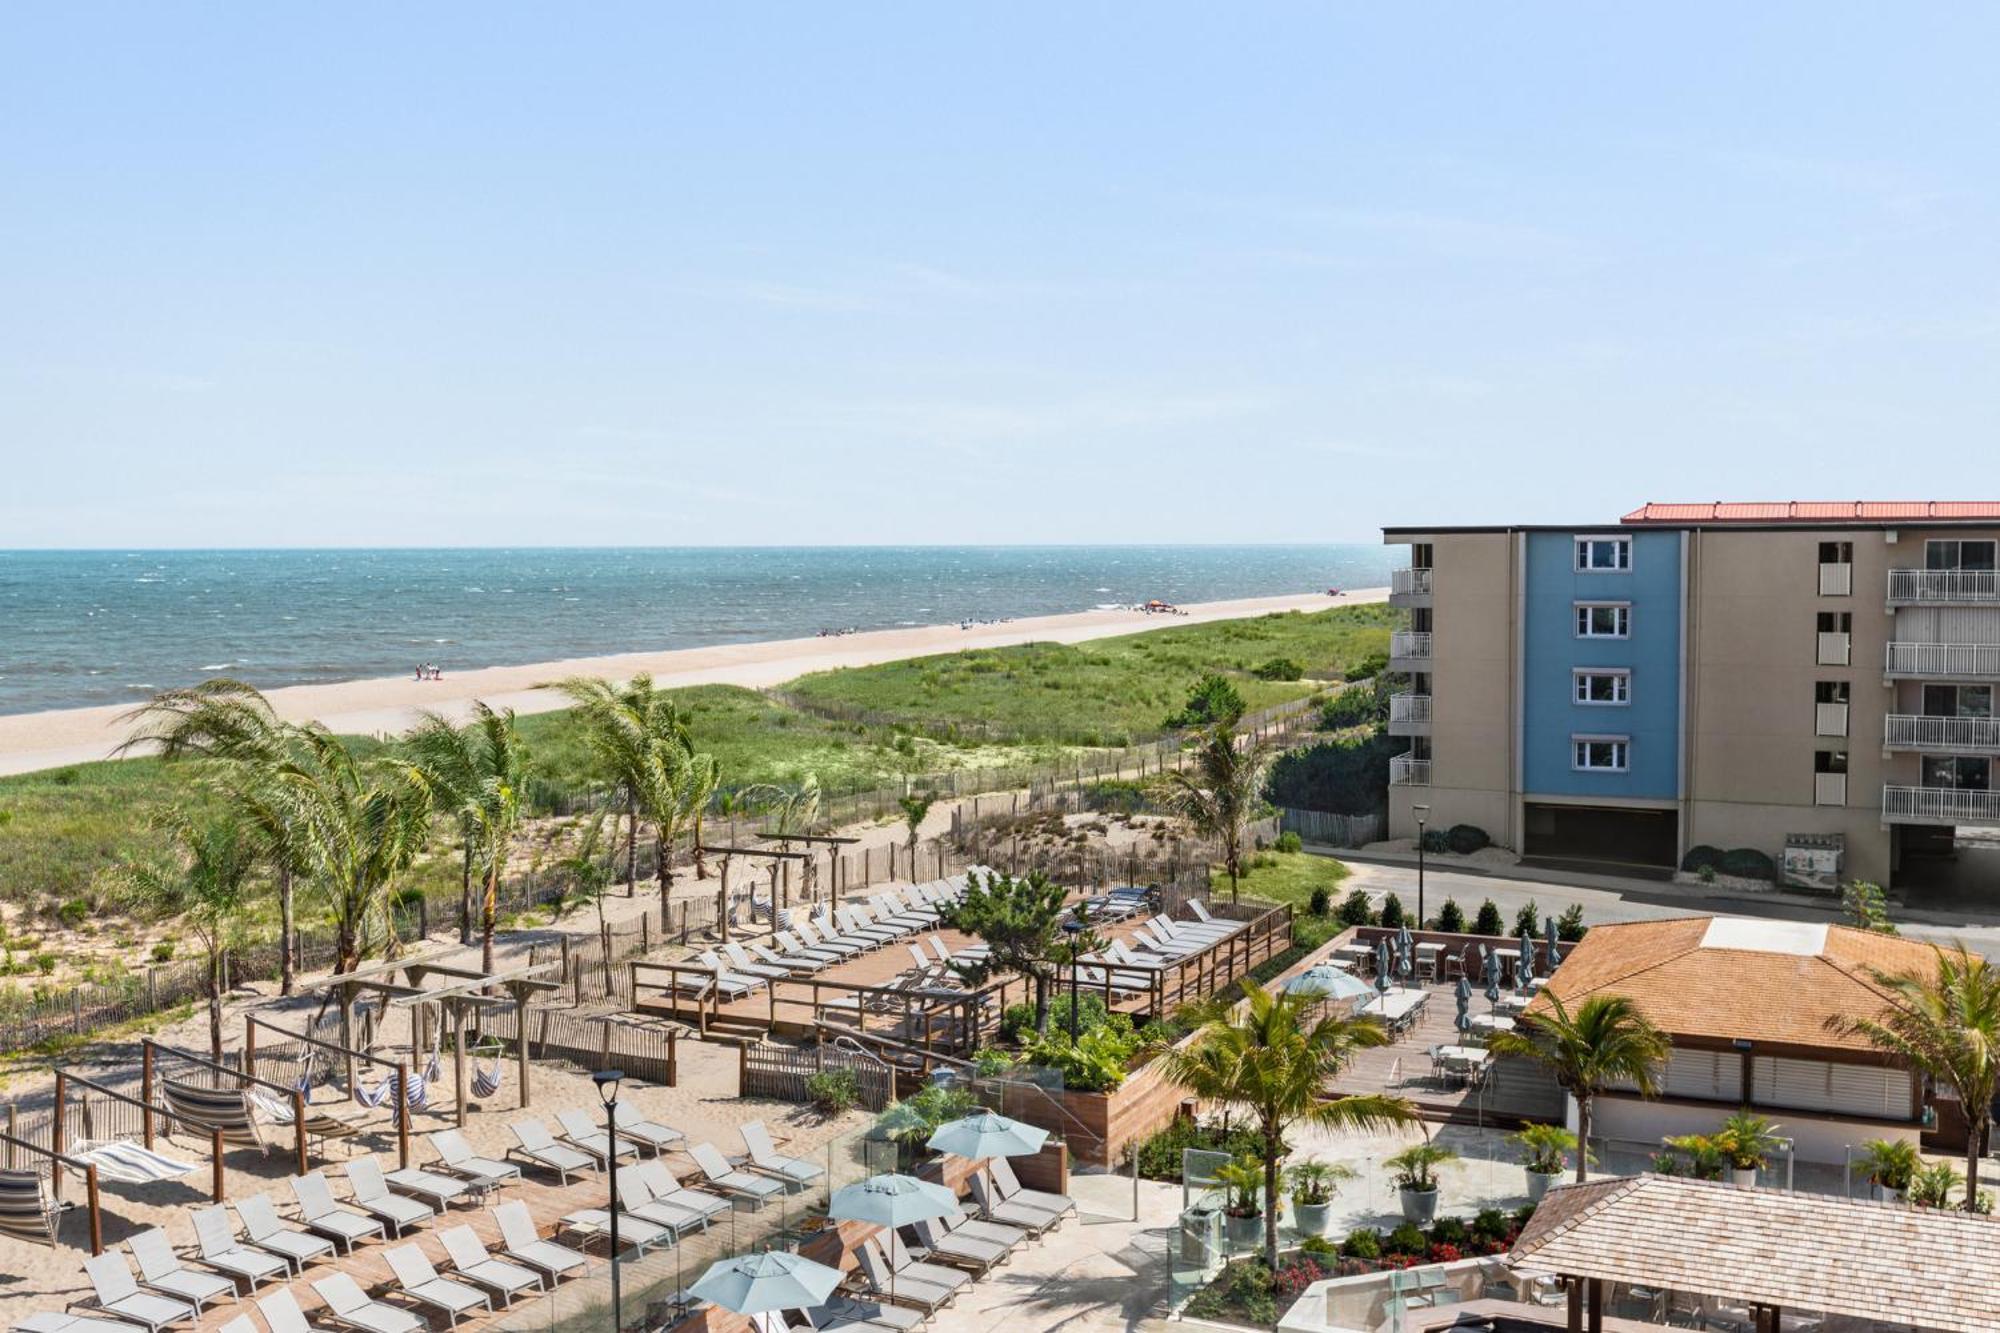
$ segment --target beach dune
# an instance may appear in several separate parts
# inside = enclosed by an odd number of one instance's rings
[[[1281,595],[1192,604],[1173,617],[1120,609],[1037,617],[960,628],[956,624],[607,656],[446,672],[443,681],[419,681],[409,676],[273,689],[267,694],[278,714],[291,721],[316,721],[341,734],[381,734],[402,731],[425,709],[456,719],[466,716],[474,699],[524,714],[553,711],[566,705],[563,696],[534,686],[559,677],[582,674],[621,679],[646,671],[667,688],[717,683],[764,689],[812,672],[957,651],[1040,642],[1073,643],[1150,629],[1386,600],[1386,588],[1350,590],[1332,598],[1325,593]],[[128,706],[119,705],[0,716],[0,774],[14,774],[107,758],[129,736]]]

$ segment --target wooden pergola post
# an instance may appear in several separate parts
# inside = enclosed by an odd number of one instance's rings
[[[449,1003],[452,1015],[454,1035],[454,1077],[456,1126],[461,1129],[465,1126],[465,1107],[466,1101],[464,999],[455,999]]]
[[[1567,1301],[1567,1318],[1566,1323],[1567,1333],[1584,1333],[1584,1294],[1583,1283],[1581,1279],[1565,1275],[1562,1280],[1566,1287]]]
[[[1598,1278],[1590,1278],[1588,1284],[1588,1333],[1603,1333],[1603,1280]]]
[[[142,1136],[144,1146],[149,1150],[153,1149],[155,1139],[153,1105],[155,1054],[151,1039],[142,1039]]]

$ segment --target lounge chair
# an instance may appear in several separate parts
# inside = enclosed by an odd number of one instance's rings
[[[349,1254],[357,1241],[370,1238],[387,1239],[389,1234],[387,1220],[366,1215],[335,1201],[329,1184],[323,1174],[316,1172],[290,1179],[290,1183],[300,1206],[300,1220],[309,1231],[332,1240]]]
[[[136,1324],[97,1315],[65,1311],[61,1312],[38,1312],[19,1319],[10,1325],[11,1333],[140,1333]]]
[[[890,944],[915,930],[921,923],[893,920],[893,914],[880,910],[873,903],[856,903],[842,909],[846,918],[858,933],[875,935]],[[836,913],[837,920],[842,913]]]
[[[790,960],[801,966],[809,966],[815,970],[839,961],[845,956],[830,950],[806,946],[792,931],[780,931],[773,937],[781,952],[780,957]]]
[[[618,1211],[618,1241],[631,1247],[634,1257],[642,1257],[650,1246],[675,1244],[676,1237],[671,1228],[634,1215],[621,1207]],[[588,1208],[565,1214],[561,1219],[561,1226],[588,1240],[601,1236],[610,1239],[612,1214],[608,1209]]]
[[[404,1168],[382,1173],[378,1164],[371,1157],[363,1174],[373,1171],[381,1175],[387,1186],[431,1203],[438,1212],[445,1212],[452,1202],[470,1196],[472,1185],[468,1181],[418,1167]],[[354,1173],[350,1165],[350,1180]]]
[[[192,1218],[201,1262],[233,1278],[241,1278],[253,1292],[262,1280],[284,1281],[291,1276],[291,1260],[263,1250],[245,1247],[239,1239],[225,1207],[220,1204],[193,1210]]]
[[[795,1184],[806,1185],[826,1174],[823,1167],[808,1160],[778,1153],[766,1128],[759,1119],[741,1124],[739,1132],[748,1153],[748,1163],[751,1168]]]
[[[655,1199],[697,1212],[708,1222],[733,1210],[733,1203],[729,1199],[707,1191],[683,1186],[663,1162],[655,1160],[641,1163],[631,1169],[631,1174],[644,1181]]]
[[[1248,923],[1213,917],[1200,899],[1190,900],[1186,904],[1203,925],[1221,927],[1229,934],[1234,934],[1245,928]]]
[[[521,1169],[512,1163],[486,1158],[476,1153],[458,1129],[433,1131],[428,1137],[443,1169],[479,1187],[492,1188],[504,1183],[521,1179]]]
[[[1059,1216],[1077,1213],[1077,1205],[1071,1197],[1065,1194],[1023,1188],[1008,1159],[1003,1156],[989,1159],[987,1172],[1001,1199],[1051,1211]]]
[[[871,946],[869,942],[841,939],[836,931],[831,934],[823,934],[814,923],[802,920],[792,926],[792,930],[807,949],[834,954],[837,959],[847,959],[865,951]]]
[[[1038,1236],[1055,1226],[1061,1215],[1051,1210],[999,1198],[982,1171],[971,1176],[970,1181],[974,1198],[983,1219],[1022,1228]]]
[[[936,922],[935,914],[920,914],[906,909],[897,899],[886,893],[869,900],[864,906],[876,923],[888,928],[897,929],[902,935],[925,929]]]
[[[921,1250],[927,1256],[981,1275],[1010,1256],[1009,1248],[998,1243],[958,1234],[940,1225],[936,1218],[913,1224]]]
[[[271,1333],[321,1333],[320,1329],[308,1321],[296,1298],[288,1287],[279,1287],[269,1294],[255,1298],[255,1303]]]
[[[794,975],[791,969],[780,964],[768,964],[752,959],[741,943],[733,941],[720,946],[720,953],[727,961],[724,965],[738,973],[763,978],[767,981],[791,979]],[[699,955],[704,962],[716,955],[711,951]]]
[[[177,1323],[198,1320],[198,1308],[193,1301],[165,1295],[155,1291],[142,1291],[124,1257],[113,1251],[84,1259],[84,1269],[91,1283],[97,1308],[107,1315],[142,1325],[153,1333]]]
[[[391,1226],[393,1236],[400,1236],[405,1228],[429,1222],[436,1212],[427,1202],[391,1192],[379,1165],[372,1157],[354,1159],[348,1163],[347,1172],[353,1204]]]
[[[127,1246],[138,1266],[141,1285],[165,1295],[188,1302],[200,1310],[213,1300],[237,1295],[233,1279],[188,1268],[175,1252],[163,1229],[150,1228],[136,1233],[128,1239]]]
[[[708,1228],[708,1218],[698,1210],[659,1199],[648,1182],[631,1170],[620,1174],[617,1183],[618,1202],[621,1213],[667,1228],[677,1240],[688,1231]]]
[[[872,1237],[861,1242],[856,1251],[862,1274],[873,1295],[895,1304],[910,1304],[930,1314],[955,1299],[959,1285],[941,1285],[892,1273],[890,1264]],[[953,1274],[962,1280],[965,1274]]]
[[[751,974],[733,971],[714,951],[710,950],[697,955],[695,961],[712,972],[712,984],[721,990],[724,1000],[728,1001],[744,998],[761,990],[767,985],[768,978]],[[708,991],[704,989],[702,993],[706,995]]]
[[[516,1296],[532,1288],[537,1291],[545,1289],[548,1281],[541,1272],[516,1263],[494,1258],[469,1226],[460,1225],[438,1229],[436,1234],[445,1249],[453,1270],[468,1280],[499,1296],[504,1303],[510,1305]]]
[[[669,1126],[648,1118],[628,1102],[618,1102],[613,1106],[612,1117],[618,1135],[638,1145],[651,1148],[658,1155],[685,1145],[685,1135]]]
[[[342,1272],[336,1272],[324,1278],[313,1281],[311,1285],[326,1303],[333,1318],[345,1325],[371,1333],[428,1333],[428,1323],[424,1318],[408,1310],[371,1299],[351,1276]]]
[[[301,1272],[306,1264],[334,1254],[336,1242],[326,1236],[288,1227],[281,1220],[268,1195],[256,1194],[235,1202],[235,1206],[251,1246],[284,1259],[294,1274]]]
[[[870,921],[857,919],[851,908],[844,908],[837,914],[823,910],[813,918],[812,925],[824,938],[857,944],[867,949],[873,949],[896,938],[901,933],[876,926]]]
[[[557,1112],[557,1119],[562,1131],[562,1140],[592,1157],[601,1167],[614,1153],[619,1159],[636,1158],[638,1150],[634,1144],[616,1139],[585,1110],[566,1110]]]
[[[520,1156],[528,1162],[556,1172],[564,1186],[568,1186],[570,1173],[596,1168],[597,1163],[595,1159],[572,1146],[558,1143],[543,1122],[534,1118],[510,1122],[509,1127],[517,1141],[517,1147],[508,1150],[508,1157]]]
[[[1030,1237],[1025,1229],[997,1223],[976,1220],[962,1212],[953,1216],[917,1223],[916,1230],[924,1245],[943,1258],[963,1257],[973,1259],[984,1257],[987,1263],[1002,1262]]]
[[[802,952],[777,953],[763,944],[753,943],[747,946],[751,955],[768,966],[783,968],[791,978],[823,970],[832,960],[825,958],[808,956]]]
[[[565,1273],[582,1273],[587,1270],[589,1259],[581,1252],[540,1237],[526,1205],[516,1200],[498,1205],[491,1210],[502,1235],[501,1255],[545,1274],[552,1282]]]
[[[913,1333],[925,1323],[925,1316],[917,1311],[870,1300],[837,1296],[820,1306],[797,1310],[814,1333]]]
[[[783,1182],[749,1173],[731,1166],[713,1144],[694,1144],[688,1151],[707,1184],[728,1194],[751,1200],[758,1208],[767,1201],[784,1193],[786,1187]]]
[[[446,1313],[450,1323],[455,1326],[458,1316],[484,1308],[489,1313],[493,1311],[492,1298],[485,1290],[464,1282],[453,1281],[438,1274],[428,1257],[415,1245],[389,1247],[382,1253],[396,1280],[396,1291],[420,1304]]]
[[[877,1237],[871,1238],[871,1243],[879,1244],[892,1265],[896,1281],[917,1280],[948,1287],[955,1291],[969,1284],[972,1279],[963,1271],[942,1265],[922,1261],[904,1245],[897,1230],[886,1227]]]

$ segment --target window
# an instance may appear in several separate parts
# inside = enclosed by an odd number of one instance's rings
[[[1629,571],[1631,567],[1631,537],[1579,537],[1575,539],[1574,569],[1579,572],[1616,572]]]
[[[1988,685],[1941,685],[1925,684],[1922,690],[1922,711],[1924,715],[1940,717],[1992,718],[1992,687]]]
[[[1853,543],[1845,541],[1826,541],[1819,543],[1819,563],[1823,565],[1840,564],[1852,564]]]
[[[1433,545],[1429,543],[1413,543],[1411,549],[1411,568],[1428,569],[1433,567]]]
[[[1578,669],[1573,674],[1575,703],[1586,705],[1627,705],[1630,700],[1630,671],[1625,669],[1600,670],[1596,669]]]
[[[1926,542],[1926,568],[1932,570],[1994,571],[1996,567],[1996,543],[1992,540],[1933,539]]]
[[[1625,772],[1628,768],[1629,738],[1620,736],[1573,736],[1573,769],[1591,771]]]
[[[1431,632],[1433,628],[1433,613],[1431,608],[1415,608],[1410,611],[1410,628],[1412,632],[1425,633]]]
[[[1850,683],[1845,681],[1820,681],[1815,683],[1815,703],[1820,704],[1847,704],[1850,700]]]
[[[1845,634],[1851,632],[1851,612],[1821,612],[1817,614],[1818,632],[1822,634],[1836,633]]]
[[[1630,628],[1630,603],[1575,603],[1576,638],[1628,638]]]
[[[1990,791],[1991,767],[1989,759],[1960,756],[1924,756],[1921,767],[1921,785],[1927,788],[1940,788],[1976,791]]]
[[[1848,754],[1843,751],[1817,750],[1815,754],[1815,774],[1845,774],[1848,770]]]

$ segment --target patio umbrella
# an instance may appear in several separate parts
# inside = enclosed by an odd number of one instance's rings
[[[926,1143],[930,1150],[972,1159],[1029,1155],[1040,1151],[1048,1136],[1047,1130],[1013,1120],[989,1111],[981,1111],[940,1126]]]
[[[1471,983],[1465,976],[1461,976],[1456,983],[1455,992],[1457,1011],[1455,1023],[1457,1030],[1462,1033],[1470,1030],[1469,1004],[1473,992]]]
[[[1518,986],[1525,986],[1527,980],[1534,975],[1535,954],[1533,934],[1524,928],[1520,938],[1520,960],[1516,978]]]
[[[1488,949],[1485,954],[1485,980],[1486,984],[1484,993],[1490,1004],[1498,1005],[1501,967],[1498,953]]]
[[[1558,926],[1555,916],[1551,915],[1546,920],[1546,961],[1549,972],[1552,975],[1560,960]]]
[[[954,1193],[943,1186],[905,1175],[885,1173],[839,1189],[829,1197],[827,1213],[829,1220],[872,1223],[891,1230],[920,1221],[956,1215],[963,1211]],[[894,1299],[895,1271],[891,1261],[890,1296]]]
[[[1413,937],[1405,925],[1397,933],[1398,975],[1406,979],[1410,977],[1413,971]]]
[[[1385,935],[1376,939],[1376,968],[1375,983],[1379,991],[1386,993],[1390,986],[1390,975],[1391,969],[1389,936]]]
[[[1309,996],[1324,999],[1353,1002],[1365,999],[1371,991],[1367,983],[1340,969],[1326,964],[1321,964],[1305,971],[1285,982],[1282,989],[1286,994]]]
[[[733,1312],[748,1315],[772,1311],[814,1307],[823,1304],[842,1281],[841,1272],[784,1250],[736,1256],[713,1264],[689,1289],[691,1295]]]

